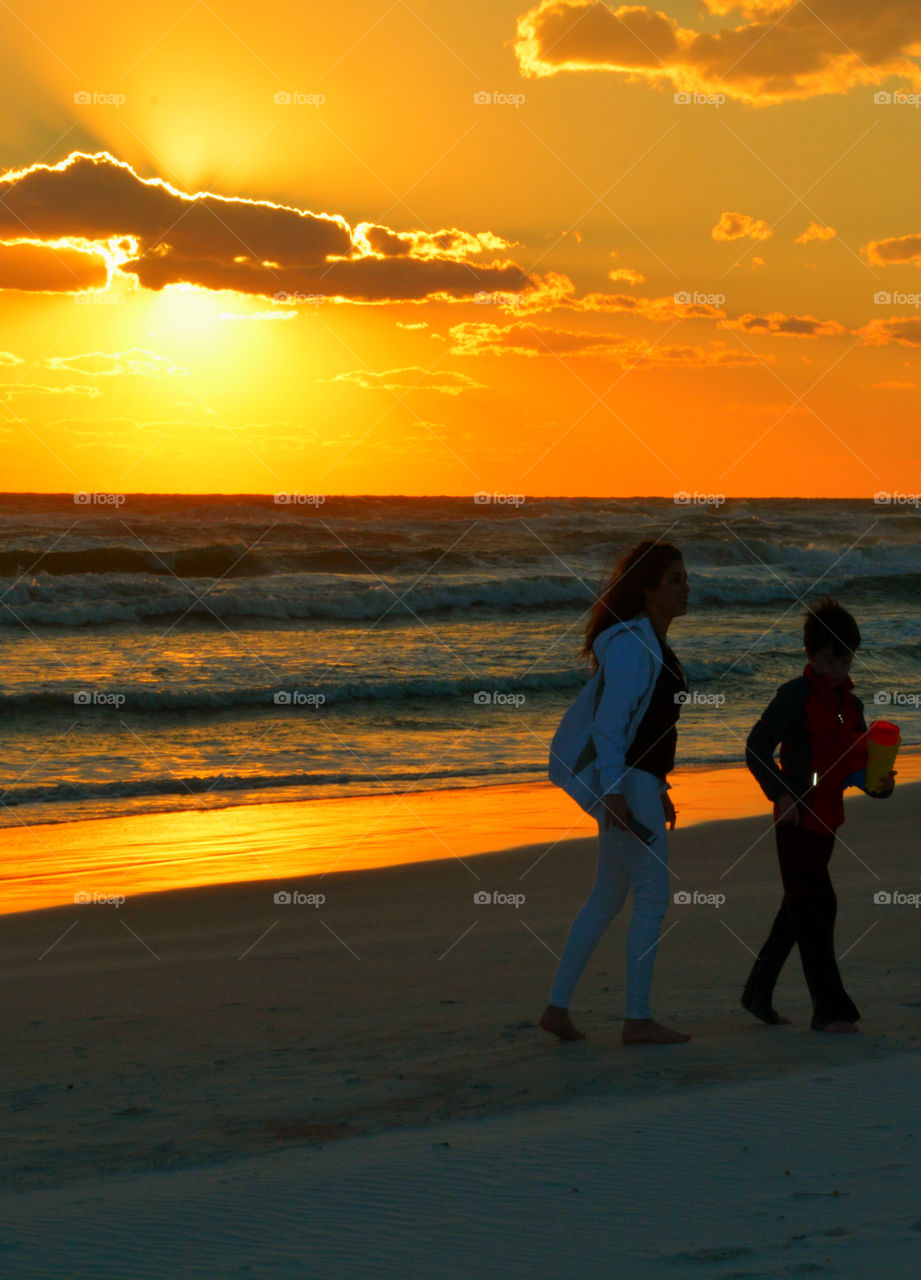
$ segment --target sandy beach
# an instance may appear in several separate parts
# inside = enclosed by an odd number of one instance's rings
[[[839,902],[837,937],[844,977],[864,1016],[859,1037],[825,1037],[809,1031],[809,1000],[795,955],[784,972],[775,1003],[794,1025],[767,1029],[738,1007],[738,991],[780,899],[773,843],[767,816],[693,824],[670,839],[674,890],[692,899],[669,906],[652,991],[655,1015],[693,1033],[688,1046],[624,1049],[619,1040],[626,917],[615,920],[585,975],[572,1010],[589,1035],[583,1044],[562,1045],[535,1027],[566,931],[593,878],[594,841],[589,835],[493,853],[291,879],[285,887],[305,900],[277,904],[275,879],[131,896],[123,905],[72,905],[7,915],[0,952],[8,999],[3,1082],[11,1140],[4,1144],[3,1252],[15,1275],[162,1276],[564,1274],[557,1251],[582,1231],[586,1252],[579,1275],[611,1274],[611,1264],[632,1262],[632,1274],[781,1275],[820,1257],[823,1274],[855,1277],[874,1252],[868,1237],[852,1255],[843,1234],[872,1221],[916,1245],[919,1213],[904,1189],[917,1183],[917,1080],[921,1025],[917,908],[897,897],[919,892],[915,818],[921,787],[908,783],[886,803],[851,799],[833,866]],[[727,1214],[743,1157],[758,1165],[739,1215]],[[541,1272],[532,1243],[552,1213],[555,1260]],[[241,1208],[263,1194],[272,1205],[248,1234]],[[181,1239],[195,1269],[177,1269],[174,1251]],[[477,1225],[488,1208],[505,1241]],[[653,1186],[661,1187],[671,1209],[658,1218]],[[809,1222],[809,1243],[783,1249]],[[909,1276],[895,1253],[889,1276]],[[445,1262],[446,1231],[459,1251]]]

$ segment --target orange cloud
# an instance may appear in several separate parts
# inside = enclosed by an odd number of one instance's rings
[[[713,302],[695,301],[692,294],[677,294],[657,298],[620,294],[606,294],[597,292],[560,303],[560,308],[583,312],[635,314],[654,322],[703,318],[708,319],[719,319],[725,317],[725,313],[716,302],[716,298],[724,301],[724,295],[704,295],[713,298]]]
[[[536,287],[520,295],[484,295],[476,301],[495,302],[505,312],[520,317],[562,310],[592,313],[634,313],[655,322],[700,318],[718,319],[726,314],[719,308],[724,299],[723,295],[686,295],[686,300],[682,301],[683,294],[654,298],[618,293],[592,292],[577,298],[575,286],[567,276],[549,270]]]
[[[921,235],[898,236],[876,241],[871,241],[861,247],[860,252],[866,256],[870,265],[883,266],[895,264],[914,263],[921,265]]]
[[[775,0],[704,0],[705,17],[722,17],[738,11],[743,18],[712,33],[683,27],[666,14],[639,4],[614,6],[589,0],[544,0],[518,18],[515,51],[524,77],[547,77],[566,71],[606,71],[624,76],[628,82],[670,83],[676,91],[722,95],[757,107],[845,91],[856,85],[877,85],[891,76],[901,76],[915,86],[921,84],[921,69],[911,56],[918,52],[918,18],[916,0],[877,0],[869,22],[865,0],[814,0],[808,5]]]
[[[860,330],[862,345],[881,346],[896,344],[916,347],[921,345],[921,317],[899,317],[882,320],[874,320]]]
[[[118,268],[135,276],[142,287],[156,290],[180,282],[266,297],[291,292],[365,303],[394,301],[465,300],[481,290],[500,290],[516,294],[540,283],[512,261],[473,262],[473,255],[506,250],[507,242],[489,232],[471,233],[455,229],[400,232],[372,223],[358,223],[353,229],[342,215],[310,212],[268,201],[183,192],[160,179],[140,179],[130,166],[103,152],[92,155],[76,152],[56,166],[36,165],[0,176],[0,239],[22,238],[23,231],[38,241],[68,239],[119,246]],[[35,282],[40,288],[48,274],[36,271]]]
[[[379,372],[356,370],[337,374],[330,380],[334,382],[351,382],[365,389],[375,390],[384,389],[394,392],[412,390],[427,390],[455,396],[467,390],[482,389],[482,384],[462,373],[446,371],[430,372],[418,367],[408,367]]]
[[[0,242],[0,289],[10,289],[34,292],[66,292],[106,287],[108,275],[105,258],[97,251],[71,246],[55,246],[34,241]]]
[[[452,327],[450,332],[454,341],[450,354],[461,356],[516,355],[533,358],[540,356],[575,357],[599,357],[611,360],[625,367],[640,365],[663,367],[676,366],[699,367],[750,365],[761,362],[759,358],[743,350],[715,342],[708,348],[697,346],[681,346],[661,347],[651,343],[614,334],[597,334],[521,324],[502,326],[491,323],[466,322]]]
[[[835,237],[838,234],[835,228],[812,221],[804,232],[795,238],[795,244],[805,244],[815,240],[824,241]]]
[[[717,241],[728,241],[745,238],[756,240],[763,240],[773,236],[773,230],[764,220],[756,219],[747,214],[726,211],[721,214],[718,224],[711,231],[712,238]]]
[[[845,325],[833,320],[822,321],[810,316],[791,316],[777,311],[760,315],[748,313],[730,320],[723,320],[720,327],[752,333],[758,333],[805,338],[836,335],[847,331]]]
[[[615,282],[622,280],[626,281],[631,284],[636,284],[645,283],[646,277],[636,270],[629,268],[612,269],[608,274],[608,278]]]

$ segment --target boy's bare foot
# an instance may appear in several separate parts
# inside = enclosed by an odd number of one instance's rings
[[[622,1043],[627,1044],[651,1044],[682,1043],[690,1040],[692,1036],[665,1027],[650,1018],[646,1019],[625,1019],[622,1034]]]
[[[857,1033],[859,1030],[855,1023],[844,1020],[837,1020],[814,1029],[821,1031],[837,1033]]]
[[[546,1031],[556,1035],[562,1040],[568,1041],[585,1039],[585,1033],[577,1029],[572,1022],[567,1009],[548,1004],[546,1009],[539,1022],[540,1027]]]
[[[744,995],[741,1000],[743,1007],[757,1018],[769,1025],[790,1025],[790,1019],[778,1014],[772,1007],[763,1005],[753,999],[747,999]]]

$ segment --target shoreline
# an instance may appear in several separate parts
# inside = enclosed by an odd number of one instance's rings
[[[546,781],[377,794],[170,811],[0,829],[0,916],[57,907],[98,907],[106,897],[127,899],[173,890],[274,880],[282,891],[289,881],[315,877],[318,889],[328,875],[434,862],[453,857],[460,861],[541,843],[551,848],[564,839],[596,836],[597,826],[563,791]],[[769,820],[769,806],[747,768],[694,766],[674,770],[671,795],[678,812],[678,832],[707,823],[761,816]],[[921,754],[900,755],[898,790],[921,780]],[[867,799],[853,790],[846,803]]]

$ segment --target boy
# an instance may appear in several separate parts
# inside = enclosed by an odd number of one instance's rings
[[[833,1032],[856,1032],[860,1014],[843,987],[834,952],[834,927],[837,904],[828,869],[838,827],[844,822],[843,790],[866,764],[865,719],[848,673],[861,637],[855,618],[836,601],[827,596],[805,615],[804,647],[808,660],[803,675],[781,686],[750,733],[746,745],[746,763],[774,807],[775,832],[784,896],[770,934],[755,962],[743,992],[742,1005],[768,1025],[790,1023],[772,1008],[773,990],[787,956],[796,942],[813,1004],[812,1029]],[[895,774],[890,772],[879,792],[871,793],[882,799],[891,795]],[[773,758],[780,743],[780,768]]]

